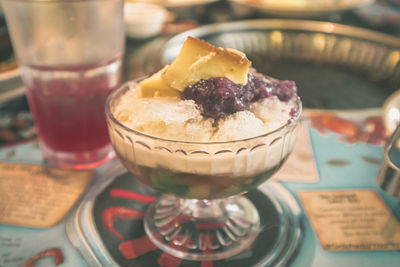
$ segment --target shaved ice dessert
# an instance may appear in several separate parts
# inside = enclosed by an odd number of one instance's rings
[[[301,111],[301,103],[297,95],[297,88],[293,81],[283,81],[258,73],[251,67],[251,63],[242,52],[232,49],[223,49],[189,36],[176,59],[157,72],[140,81],[131,81],[113,93],[107,104],[108,121],[110,136],[114,147],[121,161],[139,180],[164,193],[186,198],[215,199],[240,194],[259,185],[271,176],[282,164],[293,148],[296,136],[296,127]]]

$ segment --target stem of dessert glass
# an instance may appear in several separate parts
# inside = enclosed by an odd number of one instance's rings
[[[227,258],[237,254],[247,249],[254,242],[259,230],[259,216],[257,211],[253,204],[246,198],[241,196],[214,200],[182,199],[170,196],[163,196],[152,205],[146,214],[145,223],[145,229],[151,240],[161,249],[175,256],[186,259],[193,260],[215,260]]]

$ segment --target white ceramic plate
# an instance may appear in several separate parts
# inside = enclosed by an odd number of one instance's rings
[[[254,9],[262,13],[295,18],[296,17],[315,17],[327,15],[332,13],[344,11],[371,4],[375,2],[375,0],[228,0],[234,5],[239,8],[241,7]]]
[[[125,32],[127,36],[132,38],[139,39],[144,39],[152,37],[158,35],[162,30],[163,26],[166,21],[168,17],[168,11],[163,6],[146,3],[136,2],[126,2],[124,8],[124,16]]]

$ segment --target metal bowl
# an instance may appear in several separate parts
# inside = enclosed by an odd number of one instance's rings
[[[170,62],[177,56],[186,37],[190,35],[207,41],[217,46],[234,48],[244,52],[253,63],[254,67],[260,72],[282,79],[296,80],[303,103],[306,108],[331,109],[356,109],[381,107],[385,99],[400,86],[400,39],[369,30],[326,22],[294,20],[249,20],[243,21],[203,26],[180,34],[166,41],[156,40],[148,45],[141,53],[142,63],[142,74],[151,72]]]

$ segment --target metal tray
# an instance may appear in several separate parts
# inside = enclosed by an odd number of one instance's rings
[[[179,52],[182,44],[188,35],[193,36],[207,41],[217,46],[234,48],[243,51],[253,63],[254,67],[260,72],[282,79],[296,80],[303,103],[306,108],[323,109],[360,109],[381,107],[385,99],[393,92],[400,87],[400,39],[373,31],[334,23],[302,20],[266,20],[252,20],[206,25],[177,35],[170,39],[162,38],[156,39],[136,52],[127,63],[135,65],[130,68],[136,70],[127,78],[132,78],[153,72],[172,61]]]

